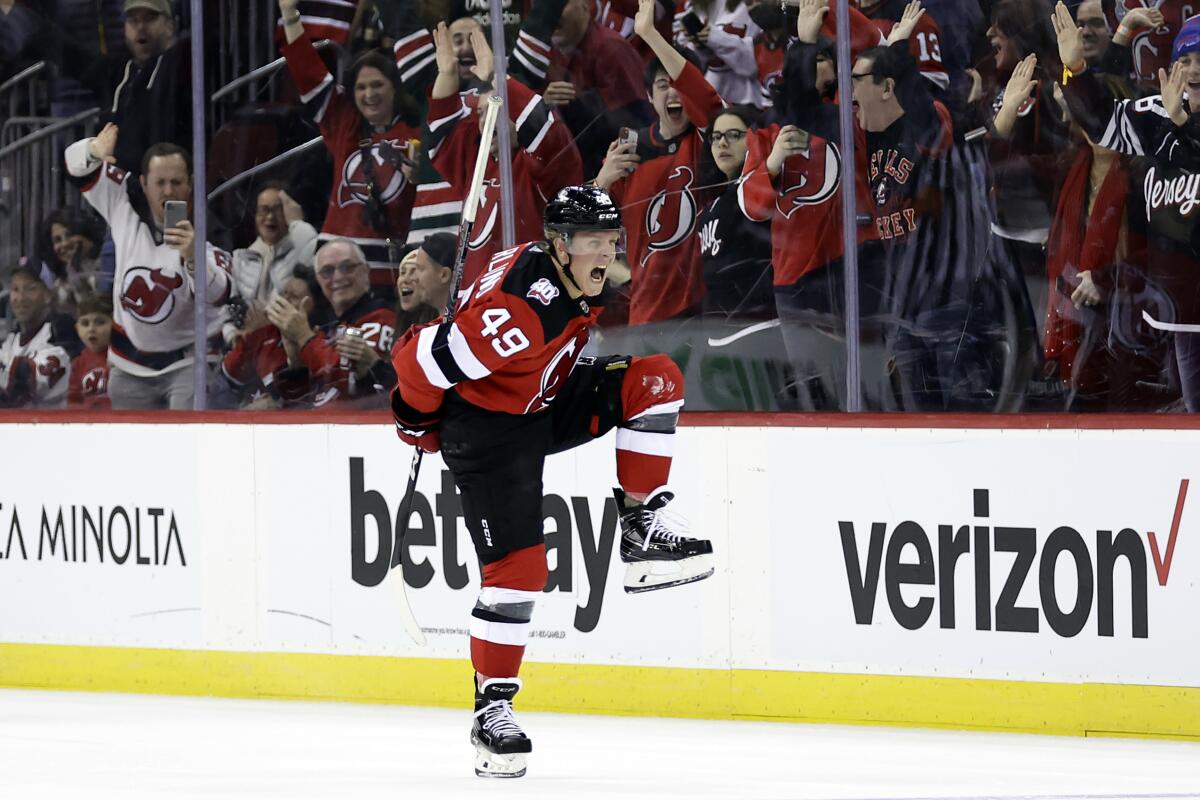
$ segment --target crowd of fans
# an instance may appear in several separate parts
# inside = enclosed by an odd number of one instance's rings
[[[593,181],[621,206],[628,244],[601,322],[609,339],[670,351],[701,380],[749,351],[773,364],[769,407],[808,411],[846,408],[846,258],[841,199],[853,166],[859,354],[867,409],[1151,411],[1200,408],[1200,262],[1200,115],[1191,116],[1186,95],[1200,91],[1200,23],[1179,0],[852,0],[849,19],[839,20],[825,0],[506,0],[504,10],[512,211],[517,242],[541,239],[545,201],[563,186]],[[324,141],[323,185],[287,163],[252,186],[241,219],[210,225],[206,278],[210,407],[268,408],[382,404],[393,382],[390,347],[405,331],[438,315],[449,299],[457,226],[480,142],[482,102],[497,89],[488,5],[474,0],[278,0],[275,37],[291,83],[280,99]],[[191,408],[195,285],[191,142],[190,42],[171,0],[0,2],[0,81],[39,58],[56,62],[52,101],[88,96],[105,111],[98,135],[65,146],[64,165],[84,200],[46,216],[38,247],[5,275],[10,329],[0,351],[0,406]],[[461,285],[475,281],[502,244],[499,137],[494,139]],[[850,97],[837,91],[835,39],[845,25],[851,42]],[[854,143],[840,139],[839,104],[853,102]],[[77,30],[51,21],[74,9]]]

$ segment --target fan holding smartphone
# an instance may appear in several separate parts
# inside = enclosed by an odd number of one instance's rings
[[[180,200],[165,200],[163,207],[163,240],[165,244],[179,251],[182,262],[190,271],[194,266],[194,230],[188,218],[188,202]]]

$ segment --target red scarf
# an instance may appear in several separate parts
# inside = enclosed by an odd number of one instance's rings
[[[1065,276],[1069,288],[1077,284],[1077,274],[1093,270],[1093,280],[1101,284],[1100,273],[1114,263],[1119,236],[1125,221],[1125,205],[1129,184],[1129,175],[1125,161],[1119,158],[1114,160],[1097,192],[1091,215],[1087,217],[1087,198],[1093,155],[1091,147],[1085,146],[1079,151],[1062,185],[1048,241],[1046,264],[1049,287],[1044,354],[1047,362],[1057,362],[1059,378],[1071,380],[1083,330],[1079,315],[1069,297],[1056,289],[1058,277]]]

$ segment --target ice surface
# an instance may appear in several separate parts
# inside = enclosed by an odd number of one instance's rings
[[[1200,743],[1065,737],[738,721],[702,721],[517,713],[535,743],[526,778],[502,781],[475,778],[468,711],[351,704],[0,690],[0,795],[4,800],[142,798],[467,798],[867,798],[1138,798],[1144,800],[1200,798]]]

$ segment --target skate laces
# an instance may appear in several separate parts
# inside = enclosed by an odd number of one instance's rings
[[[642,545],[643,551],[648,550],[652,539],[656,537],[661,541],[671,544],[675,544],[687,538],[686,534],[689,532],[689,525],[684,518],[661,507],[655,510],[642,510],[642,519],[646,532]]]
[[[483,708],[474,713],[475,718],[483,717],[482,724],[485,731],[490,735],[497,738],[504,738],[509,736],[523,737],[524,733],[516,721],[511,702],[504,699],[498,699],[491,702]]]

